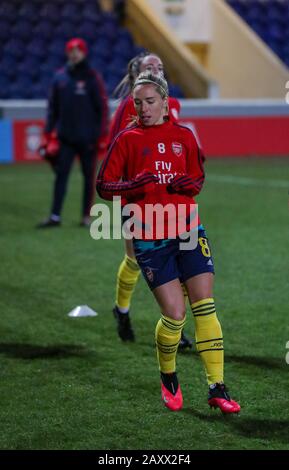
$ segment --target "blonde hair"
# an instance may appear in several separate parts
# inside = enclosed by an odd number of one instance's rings
[[[132,89],[133,91],[137,86],[142,85],[147,85],[152,84],[155,86],[156,90],[160,95],[163,99],[167,98],[169,93],[168,86],[168,84],[164,77],[162,76],[153,75],[151,72],[144,72],[139,74],[134,83]]]

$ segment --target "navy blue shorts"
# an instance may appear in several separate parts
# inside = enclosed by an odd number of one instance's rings
[[[180,250],[179,246],[182,241],[179,239],[172,239],[152,241],[138,240],[133,240],[134,249],[137,261],[143,275],[151,290],[159,286],[178,278],[183,282],[196,275],[209,272],[214,273],[214,266],[208,239],[202,225],[198,232],[198,243],[196,248],[191,250]]]

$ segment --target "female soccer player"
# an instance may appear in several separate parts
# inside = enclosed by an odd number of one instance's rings
[[[185,320],[185,304],[180,279],[184,282],[187,290],[195,323],[196,345],[204,363],[209,387],[208,403],[212,407],[218,407],[224,413],[237,413],[241,410],[239,404],[231,399],[223,380],[223,340],[221,327],[217,318],[213,296],[213,262],[205,231],[198,219],[196,248],[183,249],[181,232],[173,236],[170,216],[164,218],[164,235],[160,240],[156,233],[158,226],[152,218],[149,223],[144,215],[149,205],[156,204],[175,208],[178,215],[180,207],[185,208],[186,232],[193,233],[196,218],[193,214],[195,206],[193,197],[200,192],[204,179],[203,160],[193,133],[188,129],[171,120],[167,114],[168,104],[168,86],[163,77],[145,73],[139,75],[133,87],[133,98],[138,117],[136,124],[120,133],[114,141],[98,175],[97,188],[99,195],[105,199],[111,200],[115,196],[120,196],[139,209],[135,226],[141,227],[133,241],[137,261],[148,284],[160,308],[161,317],[157,324],[155,334],[158,360],[161,378],[161,396],[165,406],[174,411],[181,410],[183,403],[182,394],[176,372],[176,354]],[[172,221],[178,226],[178,216]]]
[[[122,99],[113,117],[110,130],[109,142],[113,142],[114,139],[119,132],[132,124],[133,120],[136,116],[136,112],[131,94],[133,84],[139,73],[147,71],[157,75],[163,76],[164,72],[163,64],[160,58],[155,54],[149,52],[147,53],[138,55],[129,62],[127,73],[116,89],[114,93]],[[132,295],[140,274],[140,270],[136,261],[132,241],[130,240],[125,240],[125,255],[118,269],[116,288],[116,300],[113,312],[117,322],[117,328],[120,338],[124,341],[134,341],[134,332],[131,323],[129,313]],[[168,102],[170,119],[174,120],[178,120],[180,109],[180,102],[175,98],[169,97]],[[179,349],[191,348],[192,344],[182,331],[181,339],[179,345]]]

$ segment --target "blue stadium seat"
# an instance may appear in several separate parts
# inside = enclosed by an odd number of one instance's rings
[[[53,37],[55,28],[53,24],[49,21],[47,20],[43,20],[39,22],[38,23],[33,30],[33,34],[38,37],[45,40],[49,40]]]
[[[110,95],[108,96],[112,96],[114,91],[116,87],[119,83],[119,77],[115,76],[109,76],[108,74],[106,75],[105,76],[105,84],[107,92]]]
[[[68,21],[72,23],[77,23],[80,21],[81,17],[81,12],[80,5],[79,5],[75,3],[68,2],[63,5],[63,6],[62,10],[60,14],[61,21]]]
[[[117,42],[113,48],[113,55],[118,55],[124,58],[128,61],[132,58],[134,57],[135,50],[133,45],[128,45],[127,43]]]
[[[0,63],[1,76],[4,75],[7,79],[12,80],[17,76],[17,67],[18,63],[17,59],[10,55],[6,53],[4,53],[2,57],[2,59]]]
[[[104,74],[105,68],[106,70],[107,63],[104,58],[90,54],[90,63],[93,68],[99,72],[99,73]]]
[[[28,75],[29,78],[34,81],[38,78],[39,74],[39,61],[35,58],[31,57],[27,57],[17,65],[17,75],[19,76]]]
[[[20,39],[13,38],[15,39],[10,39],[5,45],[3,49],[3,52],[9,54],[17,59],[22,59],[24,52],[25,49],[24,42]]]
[[[1,74],[0,77],[0,99],[6,99],[10,98],[10,89],[9,89],[11,81],[5,76]]]
[[[36,39],[34,38],[26,47],[26,54],[27,54],[40,60],[46,59],[47,55],[47,44],[43,39],[42,41],[37,38]]]
[[[268,23],[269,22],[277,21],[282,22],[283,16],[282,10],[279,8],[278,3],[279,2],[274,2],[273,4],[270,2],[269,2],[266,9],[266,15],[268,19]]]
[[[102,23],[105,24],[111,24],[117,28],[119,27],[119,21],[117,15],[116,16],[115,12],[102,12],[101,17],[102,15]]]
[[[9,86],[10,96],[16,99],[28,99],[32,98],[33,94],[33,81],[27,76],[21,76],[14,82]]]
[[[51,53],[51,55],[61,57],[64,61],[65,57],[65,39],[55,39],[49,44],[48,49],[48,57]]]
[[[58,23],[60,18],[61,8],[60,3],[52,2],[50,3],[44,3],[40,9],[39,14],[40,19],[47,20],[53,23]]]
[[[50,55],[48,60],[43,63],[39,65],[39,71],[42,76],[48,76],[50,75],[52,77],[56,70],[63,66],[64,62],[62,61],[60,56],[52,56]]]
[[[269,24],[268,33],[273,40],[283,42],[285,32],[283,27],[278,24],[274,23],[273,22],[270,26]]]
[[[169,93],[171,97],[180,98],[180,99],[185,97],[180,87],[176,85],[169,83]]]
[[[116,77],[118,81],[122,81],[121,80],[124,76],[126,73],[126,68],[125,66],[119,67],[118,63],[114,62],[111,62],[111,63],[107,65],[104,75],[107,77],[111,77],[111,76],[115,78]]]
[[[98,36],[98,30],[97,25],[93,22],[88,20],[83,22],[77,27],[75,31],[75,35],[82,38],[86,40],[90,43],[95,41]]]
[[[100,26],[99,31],[99,36],[102,36],[108,39],[112,42],[116,41],[118,29],[112,24],[108,23],[104,23]]]
[[[133,45],[133,39],[131,34],[127,29],[123,28],[119,28],[117,31],[117,35],[116,40],[118,42],[126,43],[130,45]]]
[[[110,40],[104,37],[100,37],[96,42],[94,42],[93,46],[90,48],[91,56],[96,57],[100,57],[105,60],[110,60],[112,52],[112,44]]]
[[[32,23],[36,23],[39,19],[38,15],[39,15],[40,6],[42,6],[38,3],[31,2],[27,3],[23,3],[21,7],[19,9],[16,16],[22,20],[26,20]]]
[[[3,43],[7,41],[10,36],[10,32],[11,28],[10,23],[6,20],[5,20],[0,17],[0,41]]]
[[[0,16],[1,20],[7,21],[13,23],[14,23],[17,17],[17,11],[18,13],[17,5],[16,3],[7,1],[5,3],[5,1],[0,3]]]
[[[94,2],[85,2],[81,14],[82,19],[85,21],[85,20],[92,21],[97,24],[101,24],[102,20],[102,15],[101,17],[100,9],[98,3]]]
[[[76,29],[74,24],[69,21],[64,21],[60,23],[59,24],[55,29],[54,32],[54,37],[63,39],[66,41],[71,38],[76,36],[75,35]]]
[[[263,18],[264,20],[265,14],[265,8],[263,3],[258,1],[251,1],[246,10],[243,14],[247,22],[252,21],[262,21]]]
[[[25,41],[31,38],[32,30],[32,26],[31,22],[26,21],[22,20],[18,20],[15,24],[12,29],[12,35],[13,37],[21,39],[23,41]]]

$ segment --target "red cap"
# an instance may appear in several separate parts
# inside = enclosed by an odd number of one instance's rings
[[[80,38],[73,38],[67,42],[65,47],[65,51],[66,53],[70,52],[73,48],[77,48],[81,50],[86,56],[88,52],[88,47],[86,41]]]

